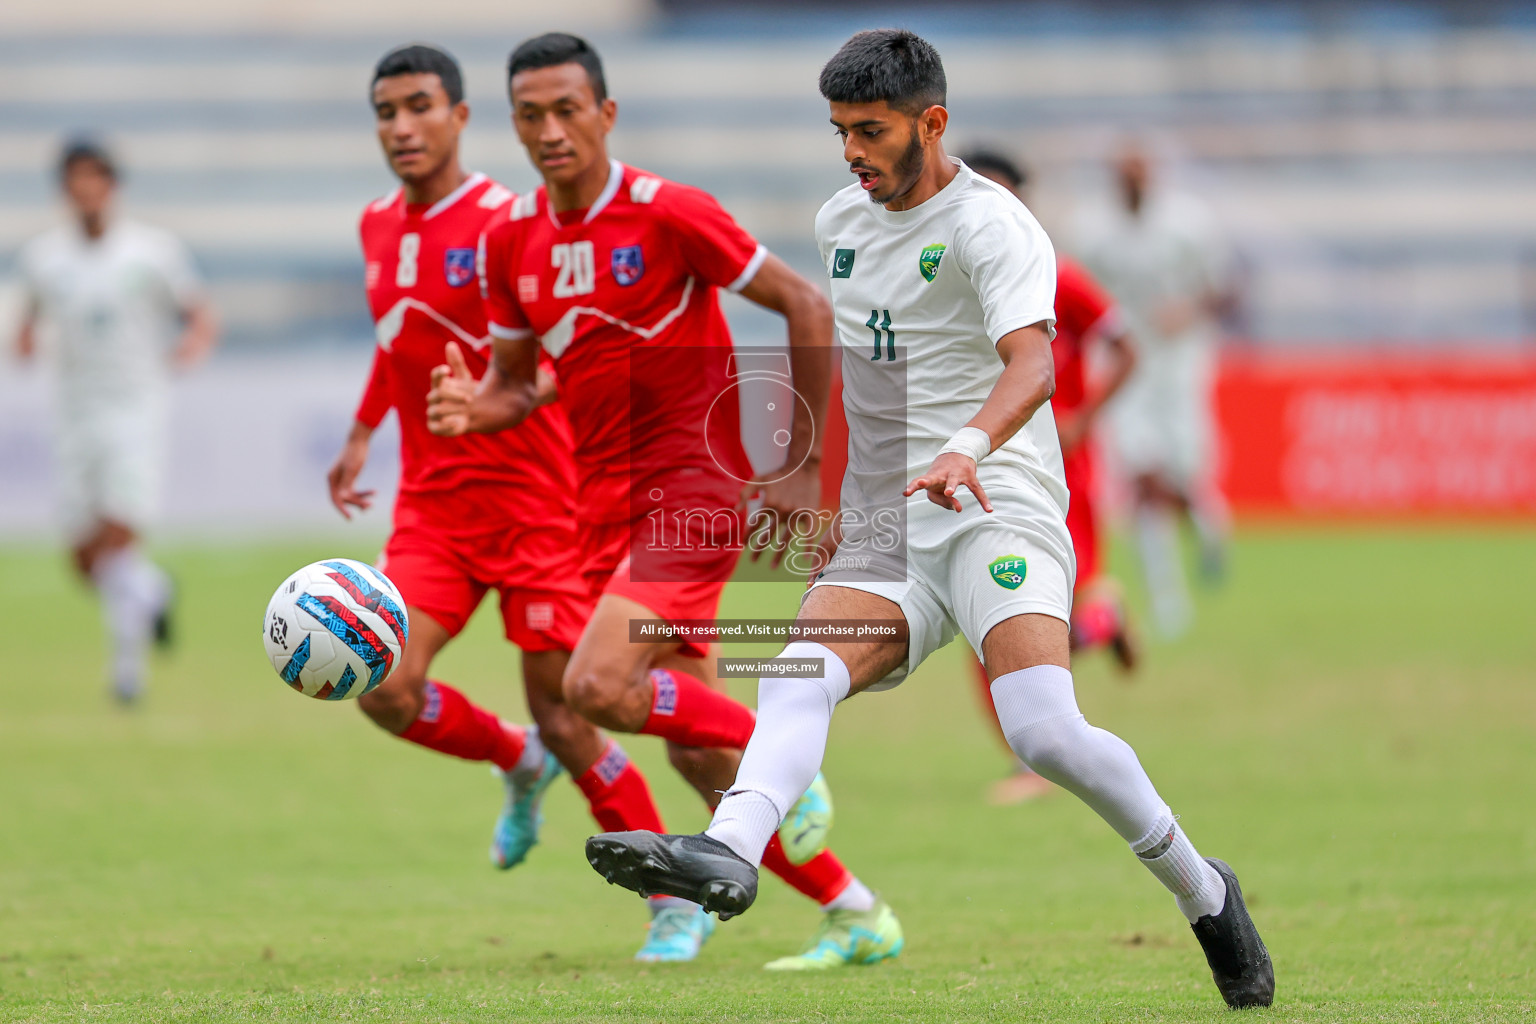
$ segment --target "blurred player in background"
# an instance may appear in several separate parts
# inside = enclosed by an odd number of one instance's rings
[[[1096,504],[1097,472],[1092,435],[1105,404],[1121,389],[1136,363],[1136,350],[1114,303],[1092,277],[1074,262],[1058,255],[1055,299],[1056,333],[1051,343],[1056,385],[1051,401],[1063,458],[1063,471],[1070,497],[1066,520],[1077,563],[1069,636],[1074,653],[1107,646],[1124,671],[1134,670],[1138,655],[1119,584],[1103,570],[1103,547]],[[1024,200],[1025,173],[1013,159],[996,151],[976,149],[963,156],[965,165]],[[995,804],[1012,804],[1039,796],[1053,786],[1015,757],[1015,772],[993,786],[991,797]],[[979,659],[973,663],[981,697],[995,721],[989,678]],[[1090,378],[1089,363],[1097,363],[1097,371]]]
[[[780,654],[787,671],[760,680],[758,723],[735,780],[703,835],[604,834],[587,841],[588,858],[599,873],[637,891],[688,893],[719,913],[741,913],[753,905],[764,844],[823,759],[835,706],[855,692],[896,686],[958,631],[984,653],[1000,718],[1015,753],[1097,811],[1176,901],[1203,949],[1220,993],[1231,1006],[1270,1005],[1274,987],[1272,967],[1230,867],[1198,853],[1125,741],[1087,723],[1077,706],[1069,663],[1069,624],[1074,560],[1065,518],[1068,501],[1054,422],[1046,408],[1053,389],[1054,255],[1045,232],[1016,198],[944,153],[946,81],[939,55],[929,43],[902,29],[855,34],[823,68],[819,82],[856,183],[836,193],[819,211],[815,225],[843,345],[849,451],[835,551],[802,600],[800,618],[907,625],[888,639],[794,641]],[[905,543],[895,545],[866,517],[898,496],[906,513]],[[902,411],[891,409],[889,384],[901,376],[906,384]]]
[[[553,400],[552,380],[544,380],[538,408],[515,431],[440,438],[427,431],[425,412],[431,374],[449,342],[459,342],[466,363],[484,371],[486,326],[475,267],[476,246],[487,221],[506,212],[514,193],[459,163],[459,139],[469,115],[459,64],[436,46],[408,45],[385,54],[375,69],[371,89],[379,143],[401,186],[365,209],[360,228],[366,266],[365,285],[379,340],[370,378],[344,449],[328,476],[332,501],[342,514],[370,507],[371,493],[356,488],[374,430],[391,408],[399,414],[402,443],[401,478],[391,534],[379,563],[407,599],[412,630],[398,671],[358,703],[379,727],[430,750],[492,764],[506,786],[506,803],[493,831],[491,861],[503,870],[522,862],[537,839],[542,793],[565,765],[599,823],[660,824],[647,784],[621,748],[564,705],[560,680],[592,604],[581,582],[573,504],[575,486],[569,423]],[[521,728],[472,703],[454,687],[428,677],[433,658],[464,626],[489,590],[497,591],[506,638],[521,648],[525,690],[537,727]],[[676,959],[669,920],[685,901],[652,900],[653,932],[637,957],[646,960]]]
[[[1156,190],[1148,156],[1137,146],[1127,146],[1114,164],[1119,203],[1084,223],[1078,247],[1084,263],[1116,299],[1139,346],[1138,365],[1108,413],[1116,458],[1132,482],[1136,539],[1158,630],[1168,637],[1187,629],[1192,612],[1179,544],[1179,516],[1188,516],[1199,542],[1203,576],[1219,580],[1224,568],[1228,514],[1215,481],[1212,392],[1218,334],[1218,313],[1227,301],[1229,257],[1209,209],[1193,197]]]
[[[596,51],[578,37],[555,32],[522,43],[508,61],[513,123],[545,186],[520,198],[486,233],[483,272],[495,356],[479,384],[454,345],[436,380],[428,412],[433,431],[448,437],[512,428],[535,410],[539,350],[554,356],[561,394],[574,431],[580,479],[578,507],[588,579],[600,599],[566,672],[565,693],[572,705],[604,728],[663,737],[673,762],[712,808],[731,783],[754,724],[754,712],[713,687],[700,644],[632,638],[631,625],[664,631],[668,621],[711,619],[745,542],[745,493],[760,493],[781,524],[794,510],[817,508],[819,456],[815,417],[825,406],[830,368],[830,312],[821,291],[766,251],[707,194],[610,160],[606,140],[617,116]],[[799,846],[798,818],[813,820],[817,793],[811,779],[786,817],[786,832],[769,841],[764,863],[828,912],[804,954],[769,963],[771,969],[817,969],[895,955],[901,944],[900,927],[890,909],[824,848]],[[716,296],[720,287],[739,293],[787,319],[794,387],[806,401],[796,416],[778,483],[756,483],[741,441],[739,411],[728,370],[732,342]],[[699,910],[693,932],[703,942],[714,923]],[[654,524],[679,535],[655,538]]]
[[[19,257],[26,304],[16,346],[24,360],[43,347],[53,358],[57,388],[56,435],[64,527],[69,532],[76,569],[99,592],[110,643],[109,676],[112,694],[124,705],[138,699],[146,686],[148,646],[168,643],[173,587],[165,572],[146,557],[139,542],[152,523],[159,503],[171,370],[189,368],[204,359],[217,340],[217,320],[185,246],[169,232],[117,216],[118,171],[110,152],[94,141],[80,140],[67,144],[59,164],[60,180],[72,219],[28,243]]]

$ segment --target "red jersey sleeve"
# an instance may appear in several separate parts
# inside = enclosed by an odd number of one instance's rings
[[[389,369],[388,354],[380,347],[376,346],[370,375],[356,413],[356,420],[371,429],[376,429],[393,405],[389,384]]]
[[[767,249],[737,223],[711,195],[696,188],[669,182],[661,188],[657,201],[663,208],[681,256],[695,275],[718,287],[738,292],[750,283],[767,255]]]
[[[480,236],[477,257],[480,287],[489,333],[494,337],[506,339],[524,336],[531,330],[519,300],[513,272],[511,254],[516,241],[516,221],[502,220]]]
[[[1070,261],[1061,260],[1058,265],[1057,292],[1055,302],[1059,328],[1069,331],[1080,339],[1087,340],[1096,330],[1104,331],[1119,323],[1113,300],[1085,269]],[[1118,333],[1117,325],[1108,333]]]

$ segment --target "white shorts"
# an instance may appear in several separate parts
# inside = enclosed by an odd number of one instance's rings
[[[164,443],[163,418],[158,409],[144,406],[94,410],[89,416],[61,419],[57,433],[59,496],[62,525],[72,539],[84,539],[105,519],[142,531],[153,522],[159,507]]]
[[[1154,475],[1187,492],[1195,490],[1208,474],[1213,453],[1212,392],[1215,350],[1201,342],[1189,342],[1171,346],[1147,346],[1139,352],[1136,369],[1107,411],[1115,456],[1122,470],[1131,476]]]
[[[905,579],[875,579],[870,572],[839,568],[836,559],[811,587],[838,586],[874,594],[899,605],[909,628],[908,656],[903,664],[869,689],[880,690],[897,686],[930,655],[947,644],[960,632],[978,653],[989,630],[1005,620],[1023,614],[1046,614],[1070,623],[1075,566],[1069,536],[1061,517],[1043,494],[1010,493],[983,480],[995,512],[988,514],[975,507],[958,515],[930,504],[920,493],[909,507],[908,542],[906,546]],[[938,517],[954,517],[955,527]]]

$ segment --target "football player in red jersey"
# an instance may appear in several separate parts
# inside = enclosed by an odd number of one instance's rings
[[[1079,264],[1057,253],[1056,336],[1052,343],[1056,386],[1051,402],[1063,454],[1064,473],[1071,497],[1066,519],[1078,567],[1070,634],[1074,652],[1107,646],[1125,671],[1134,670],[1139,653],[1117,582],[1102,571],[1102,544],[1094,501],[1096,466],[1089,434],[1100,411],[1126,380],[1135,364],[1135,349],[1111,298]],[[975,150],[962,157],[967,166],[1022,197],[1026,174],[1010,157],[988,150]],[[1014,804],[1042,795],[1054,787],[1014,757],[1015,771],[992,787],[993,803]],[[982,698],[995,721],[990,684],[980,660],[976,660],[975,675]],[[1090,385],[1086,363],[1090,347],[1099,347],[1103,355],[1103,368]]]
[[[573,503],[575,480],[569,423],[553,399],[552,380],[543,381],[540,405],[517,430],[455,438],[434,437],[426,428],[425,410],[431,370],[442,361],[445,343],[456,342],[466,363],[483,371],[489,346],[474,257],[483,227],[515,199],[511,191],[460,164],[457,144],[468,117],[459,66],[450,55],[434,47],[413,44],[389,52],[376,67],[371,91],[380,145],[401,186],[365,209],[361,223],[367,295],[378,338],[372,371],[349,438],[328,477],[333,504],[350,519],[349,507],[368,509],[372,493],[356,489],[374,430],[392,407],[399,414],[403,462],[393,529],[379,564],[407,599],[412,629],[400,669],[358,703],[381,728],[432,750],[493,764],[507,786],[507,802],[494,833],[490,856],[503,869],[521,862],[537,839],[540,798],[563,764],[587,798],[595,819],[622,829],[661,825],[646,782],[618,745],[564,704],[561,681],[571,651],[591,610],[591,596],[581,581]],[[427,676],[435,654],[461,630],[489,589],[498,592],[506,637],[521,649],[526,695],[538,728],[520,728],[471,703],[458,690]],[[652,940],[667,940],[680,916],[690,921],[698,908],[685,900],[653,900]],[[666,959],[673,943],[648,941],[641,959]]]
[[[575,437],[579,479],[578,509],[587,574],[600,599],[565,674],[565,698],[592,721],[612,730],[661,736],[674,763],[712,807],[731,784],[755,720],[752,711],[712,687],[697,644],[633,639],[672,621],[711,619],[745,542],[745,496],[761,493],[770,529],[781,529],[794,511],[818,507],[820,450],[815,421],[825,407],[830,369],[831,314],[822,292],[760,246],[706,193],[610,160],[606,138],[617,116],[596,52],[580,38],[554,32],[522,43],[508,61],[513,125],[545,182],[486,229],[482,270],[494,356],[481,381],[451,345],[449,364],[436,371],[427,414],[433,431],[448,438],[503,429],[523,421],[536,408],[538,352],[552,355]],[[791,375],[800,396],[781,468],[756,481],[743,447],[731,366],[732,342],[716,294],[724,287],[786,317]],[[899,925],[888,907],[824,848],[796,866],[775,836],[763,863],[830,912],[806,953],[769,964],[776,969],[813,969],[892,956],[900,947]],[[879,935],[879,941],[834,942],[834,934]]]

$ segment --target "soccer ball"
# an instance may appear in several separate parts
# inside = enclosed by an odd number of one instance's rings
[[[282,680],[295,690],[320,700],[355,699],[381,685],[398,666],[409,631],[404,601],[395,585],[374,567],[358,561],[336,558],[313,563],[292,574],[278,587],[265,612],[263,637],[267,655]]]

